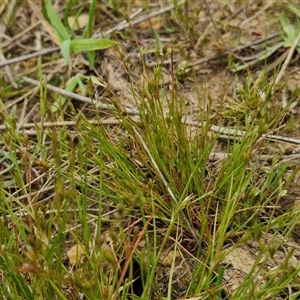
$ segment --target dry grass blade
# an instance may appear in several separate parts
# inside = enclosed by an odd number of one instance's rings
[[[114,107],[113,106],[105,104],[102,103],[96,100],[70,92],[67,91],[51,85],[47,83],[47,89],[55,92],[70,98],[86,103],[93,105],[98,108],[105,109],[111,109]],[[22,78],[25,82],[38,86],[41,84],[39,82],[33,79],[24,76]],[[123,109],[127,112],[125,113],[136,115],[134,114],[138,114],[138,112],[130,109]]]
[[[6,65],[4,69],[11,84],[14,88],[18,88],[18,86],[14,79],[11,71],[8,65]],[[6,60],[3,54],[1,48],[0,50],[0,62],[4,62],[5,64]]]
[[[300,33],[299,33],[288,52],[288,56],[287,56],[285,61],[282,67],[275,80],[275,84],[277,84],[281,81],[284,74],[289,63],[290,63],[292,56],[293,55],[295,50],[299,43],[300,39]],[[285,106],[282,107],[285,108]]]

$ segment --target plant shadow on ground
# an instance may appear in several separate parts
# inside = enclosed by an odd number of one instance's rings
[[[297,129],[299,125],[298,88],[290,86],[288,73],[285,84],[274,84],[280,69],[267,72],[262,65],[247,69],[247,73],[232,73],[227,70],[235,64],[236,57],[225,55],[200,64],[201,60],[227,51],[224,45],[247,39],[252,41],[254,34],[266,36],[274,20],[267,15],[268,9],[277,16],[282,6],[278,4],[248,2],[244,4],[225,4],[220,1],[209,5],[214,24],[205,6],[178,2],[166,15],[135,26],[130,24],[127,30],[114,32],[113,38],[119,45],[97,53],[72,55],[68,70],[57,57],[49,57],[20,65],[21,74],[39,78],[37,91],[29,87],[20,79],[18,92],[4,81],[1,90],[1,121],[5,130],[1,138],[0,273],[0,294],[3,299],[295,299],[299,296],[299,209]],[[44,83],[42,74],[48,76],[47,83],[68,88],[94,99],[86,104],[55,94]],[[106,5],[100,4],[94,9],[119,18],[121,9],[113,2]],[[83,14],[90,7],[82,2],[82,11],[67,5],[69,12]],[[153,12],[161,7],[144,2],[144,10]],[[237,55],[251,56],[255,47],[245,49]],[[249,13],[257,12],[254,19],[239,15],[239,10]],[[20,4],[15,10],[16,15],[21,12],[33,14]],[[131,14],[130,4],[122,6],[122,11]],[[5,53],[12,51],[7,42],[3,48]],[[289,68],[298,76],[296,63]],[[277,51],[266,65],[280,55]],[[26,98],[37,100],[38,106]],[[266,24],[258,29],[256,23]],[[215,32],[214,25],[221,31]]]

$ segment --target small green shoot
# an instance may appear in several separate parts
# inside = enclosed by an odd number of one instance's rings
[[[90,37],[88,38],[74,39],[69,35],[68,31],[60,20],[53,7],[50,1],[44,1],[43,4],[44,4],[43,9],[44,16],[55,31],[56,32],[61,49],[61,52],[64,59],[66,65],[69,65],[70,57],[70,52],[74,53],[79,52],[87,52],[87,53],[105,49],[115,46],[117,43],[110,40],[104,39],[99,40],[90,38],[91,29],[92,27],[93,13],[95,6],[95,1],[91,1],[90,11],[90,15],[91,19],[89,20],[88,29],[88,34],[83,34]],[[92,66],[94,61],[93,55],[90,61]]]

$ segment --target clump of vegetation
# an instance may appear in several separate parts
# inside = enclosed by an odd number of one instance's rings
[[[233,53],[244,54],[249,48],[236,51],[225,49],[226,38],[219,39],[222,32],[228,30],[229,40],[237,34],[246,34],[243,28],[233,32],[224,17],[229,14],[244,18],[237,13],[244,4],[231,4],[220,1],[207,7],[179,1],[169,5],[157,3],[103,3],[78,1],[55,7],[48,0],[41,8],[28,0],[29,6],[25,3],[3,4],[0,8],[4,20],[14,15],[17,20],[25,14],[41,23],[26,30],[27,41],[22,40],[17,23],[9,29],[13,39],[2,43],[7,60],[3,64],[0,92],[1,115],[0,198],[0,294],[3,299],[281,299],[299,298],[298,277],[300,271],[297,251],[299,219],[298,190],[298,138],[293,136],[298,121],[297,88],[286,98],[285,88],[278,84],[278,74],[258,76],[250,71],[233,75],[227,69]],[[33,47],[34,42],[41,42],[50,49],[48,54],[42,53],[40,59],[11,61],[8,56],[21,56],[21,49],[9,47],[18,38],[26,47]],[[292,47],[298,31],[295,26],[293,36],[288,35],[277,49]],[[224,51],[207,58],[198,58],[212,48]],[[207,27],[200,38],[195,35],[195,28]],[[108,29],[105,15],[117,22]],[[96,38],[100,29],[105,31],[106,40]],[[280,4],[273,3],[270,8],[275,12],[280,11]],[[19,74],[8,64],[17,63]],[[260,9],[257,3],[249,1],[253,9]],[[281,25],[290,24],[288,20],[281,18]],[[275,49],[267,44],[267,52]],[[29,17],[23,21],[29,27]],[[204,62],[207,69],[198,68]],[[218,15],[221,6],[224,15]],[[220,61],[226,55],[229,61]],[[59,43],[60,48],[50,48]]]

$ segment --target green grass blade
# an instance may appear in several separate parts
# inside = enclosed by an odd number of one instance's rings
[[[61,45],[60,47],[61,49],[61,53],[64,59],[65,65],[68,65],[70,60],[70,52],[71,44],[71,40],[64,40]]]
[[[287,6],[288,10],[289,10],[293,13],[300,19],[300,10],[296,7],[293,5],[291,4]]]
[[[43,9],[45,16],[50,23],[53,27],[57,33],[61,42],[62,42],[69,39],[70,38],[68,33],[66,29],[63,24],[59,18],[50,1],[46,0],[47,1],[43,1],[44,6],[42,7],[45,9]]]
[[[95,14],[97,1],[96,0],[92,0],[90,4],[89,13],[89,18],[87,27],[86,27],[82,36],[84,37],[82,38],[91,38],[93,34],[94,23],[95,21]]]
[[[70,48],[72,52],[77,52],[90,51],[101,50],[109,48],[114,46],[118,44],[117,43],[110,40],[102,39],[103,40],[93,39],[74,39],[76,40],[72,40],[71,43]]]

